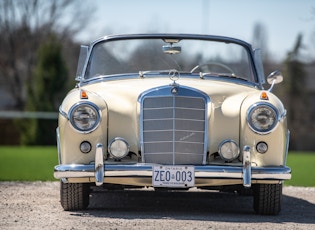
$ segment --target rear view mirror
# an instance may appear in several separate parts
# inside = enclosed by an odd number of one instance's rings
[[[168,45],[164,45],[163,48],[163,52],[166,54],[177,54],[181,52],[181,47],[179,46]]]

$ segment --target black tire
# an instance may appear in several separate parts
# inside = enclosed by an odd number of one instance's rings
[[[278,215],[281,209],[282,189],[282,184],[255,184],[257,185],[253,185],[254,199],[254,209],[257,214],[264,215]]]
[[[60,182],[60,193],[61,205],[65,211],[82,210],[86,209],[88,207],[89,203],[90,185],[85,183],[66,183]]]

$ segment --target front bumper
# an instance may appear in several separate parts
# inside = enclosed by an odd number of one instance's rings
[[[62,179],[63,181],[76,182],[95,182],[97,186],[101,186],[104,183],[113,183],[131,185],[152,186],[152,169],[154,164],[139,163],[137,164],[104,164],[103,159],[103,146],[99,143],[96,148],[95,164],[84,165],[82,164],[63,164],[55,166],[54,171],[54,177],[57,179]],[[250,161],[250,148],[245,145],[243,152],[243,166],[226,166],[210,165],[194,166],[195,170],[195,186],[212,186],[234,184],[242,183],[246,187],[251,187],[251,183],[277,183],[291,178],[291,169],[286,166],[264,167],[252,167]]]

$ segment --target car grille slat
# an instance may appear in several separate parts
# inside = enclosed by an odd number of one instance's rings
[[[147,163],[170,164],[203,164],[205,159],[205,153],[206,117],[206,106],[207,100],[203,94],[198,95],[194,90],[193,96],[189,95],[191,90],[185,90],[186,94],[176,95],[171,94],[167,95],[157,95],[152,96],[149,94],[142,95],[142,106],[141,111],[142,123],[141,128],[143,161]]]

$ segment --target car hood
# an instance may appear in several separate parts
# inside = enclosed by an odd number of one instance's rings
[[[142,79],[109,81],[86,85],[80,89],[86,90],[89,93],[97,94],[104,99],[110,111],[111,110],[127,110],[136,108],[137,102],[140,95],[144,92],[151,89],[163,86],[171,85],[173,83],[169,79],[161,78],[157,78],[153,79]],[[181,79],[175,82],[179,87],[183,86],[193,88],[203,92],[209,96],[214,107],[221,106],[225,100],[227,104],[232,103],[239,113],[240,105],[246,96],[259,90],[251,85],[236,84],[233,82],[195,79]],[[232,109],[229,105],[230,109]]]

